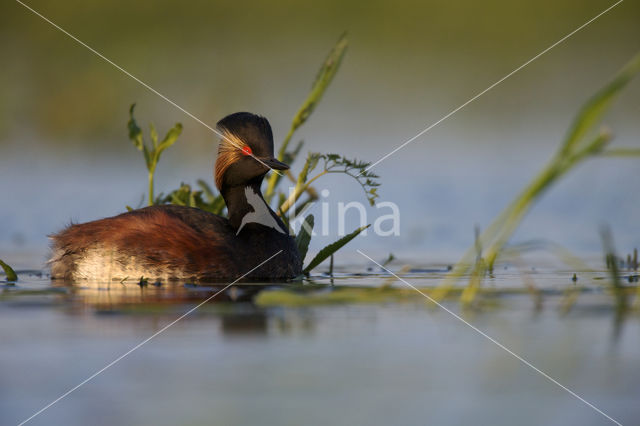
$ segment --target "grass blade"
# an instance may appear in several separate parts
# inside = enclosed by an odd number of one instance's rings
[[[301,261],[304,262],[312,236],[312,232],[314,225],[314,215],[308,215],[305,219],[299,233],[297,234],[296,239],[296,243],[298,250],[300,254]]]
[[[324,93],[333,79],[339,67],[346,52],[348,41],[345,32],[332,49],[320,68],[312,86],[311,90],[300,108],[294,117],[289,131],[282,143],[278,152],[278,160],[283,161],[290,141],[296,130],[305,123],[321,99]],[[272,174],[269,179],[265,195],[267,201],[270,201],[281,176],[277,174]]]
[[[1,260],[0,261],[0,266],[4,271],[6,278],[8,282],[14,282],[18,280],[17,274],[15,272],[10,266]]]
[[[624,66],[612,81],[590,98],[580,110],[569,129],[567,136],[563,144],[561,152],[563,156],[571,152],[574,148],[585,136],[592,127],[599,122],[602,116],[608,109],[614,99],[621,91],[633,78],[640,70],[640,54],[637,54],[633,59]]]
[[[130,118],[127,125],[129,133],[129,137],[132,142],[136,148],[140,151],[142,151],[144,146],[143,139],[142,131],[137,124],[134,117],[134,111],[136,104],[134,103],[130,106],[129,115],[130,113]]]
[[[323,63],[312,86],[312,89],[307,98],[302,105],[293,120],[291,128],[291,132],[295,131],[299,127],[304,124],[313,111],[325,92],[339,68],[347,48],[348,44],[345,32],[340,38]],[[280,151],[284,156],[284,150],[287,147],[283,144]]]
[[[470,288],[477,283],[478,273],[487,268],[491,271],[497,258],[510,238],[532,206],[549,188],[578,164],[588,157],[601,154],[611,138],[609,131],[601,131],[594,139],[585,139],[586,135],[599,121],[611,104],[615,97],[640,70],[640,53],[623,67],[613,80],[593,96],[582,106],[570,127],[566,137],[556,155],[502,212],[478,238],[481,247],[486,247],[483,262],[473,262],[476,255],[475,246],[468,249],[432,296],[436,300],[442,300],[459,279],[470,273]]]

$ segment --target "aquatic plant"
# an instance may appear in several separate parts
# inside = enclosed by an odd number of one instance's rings
[[[154,204],[172,204],[198,208],[218,215],[223,213],[226,208],[225,202],[221,194],[216,194],[212,188],[203,179],[197,179],[197,186],[201,189],[197,190],[192,189],[190,185],[183,183],[178,189],[171,191],[166,197],[161,193],[154,202]]]
[[[10,266],[0,259],[0,265],[1,266],[5,274],[7,282],[14,282],[18,280],[17,274],[15,272],[12,268],[11,266]]]
[[[331,256],[363,231],[371,225],[367,225],[358,228],[349,234],[341,238],[337,241],[330,244],[323,248],[311,261],[303,270],[303,273],[307,274],[325,260]]]
[[[303,144],[301,141],[293,151],[287,151],[290,142],[296,130],[305,123],[319,102],[332,81],[340,66],[348,45],[348,41],[345,32],[330,52],[321,66],[313,83],[311,90],[296,114],[293,119],[289,131],[282,142],[278,154],[278,160],[287,162],[294,161]],[[265,191],[265,198],[269,203],[274,195],[279,182],[282,176],[276,174],[272,174],[268,181],[267,187]],[[296,181],[290,173],[286,174],[294,182]]]
[[[366,170],[371,163],[347,159],[337,154],[329,154],[309,153],[307,160],[302,170],[298,176],[295,187],[287,199],[280,203],[278,209],[280,216],[284,216],[288,211],[296,202],[304,192],[308,190],[314,181],[323,176],[332,173],[340,173],[348,175],[357,181],[361,186],[364,191],[370,205],[373,206],[378,195],[377,188],[381,184],[375,180],[379,177],[375,174]],[[313,171],[318,164],[319,160],[323,160],[323,170],[313,177],[308,179],[308,174]],[[300,206],[300,210],[312,200],[307,200]]]
[[[129,137],[137,149],[143,153],[146,166],[148,170],[148,205],[154,205],[154,174],[162,152],[174,144],[182,131],[182,124],[178,123],[168,131],[162,141],[159,141],[157,132],[153,123],[150,123],[150,137],[152,144],[149,146],[145,143],[142,131],[138,126],[134,117],[134,111],[136,104],[131,105],[129,112],[130,116],[128,123]]]
[[[601,238],[603,247],[603,251],[605,255],[605,262],[608,266],[610,277],[610,287],[613,291],[614,296],[615,296],[617,309],[624,310],[627,308],[627,300],[626,291],[622,283],[619,266],[615,250],[613,239],[610,228],[604,225],[601,229]]]
[[[467,274],[471,277],[461,296],[462,303],[466,305],[472,302],[487,272],[491,272],[497,259],[503,252],[505,246],[516,229],[537,200],[566,174],[587,159],[605,156],[627,157],[640,156],[640,149],[631,148],[605,149],[612,138],[611,133],[608,129],[602,128],[596,133],[594,129],[600,122],[604,114],[610,107],[616,97],[640,70],[640,53],[621,69],[613,80],[592,96],[579,110],[559,148],[549,162],[520,193],[494,220],[477,238],[476,244],[468,249],[443,282],[433,298],[441,300],[452,288],[457,281]]]
[[[310,152],[300,172],[295,176],[291,170],[287,170],[285,174],[273,173],[267,178],[267,185],[264,195],[265,199],[289,227],[291,219],[304,211],[309,204],[318,199],[317,191],[310,185],[321,177],[329,174],[338,173],[349,176],[361,186],[369,203],[373,206],[378,195],[376,190],[380,185],[377,175],[366,170],[370,163],[354,159],[349,159],[334,153],[325,154]],[[198,189],[193,189],[190,185],[183,183],[179,187],[166,195],[161,194],[154,198],[154,176],[161,153],[175,143],[182,130],[182,125],[178,122],[167,134],[160,143],[154,125],[150,124],[150,136],[152,143],[149,147],[144,141],[142,131],[137,124],[134,115],[135,103],[130,108],[130,118],[128,123],[129,137],[137,149],[143,153],[148,171],[148,205],[173,204],[198,208],[216,214],[224,214],[226,208],[223,197],[203,180],[197,180]],[[298,157],[304,144],[301,140],[293,150],[289,150],[289,144],[294,134],[309,118],[332,81],[346,52],[348,41],[344,33],[322,64],[306,98],[293,118],[289,131],[280,145],[278,159],[292,165]],[[369,225],[358,228],[322,249],[304,269],[305,275],[336,252],[368,227]],[[306,218],[296,240],[303,259],[306,255],[311,238],[311,231],[313,227],[313,216]],[[291,192],[287,193],[279,189],[283,177],[287,178],[294,186]],[[322,160],[322,170],[313,176],[309,176]],[[300,197],[305,193],[309,196],[300,202]]]
[[[296,236],[296,243],[300,256],[304,262],[312,236],[312,232],[314,224],[314,216],[311,214],[304,218],[304,220],[300,230]]]

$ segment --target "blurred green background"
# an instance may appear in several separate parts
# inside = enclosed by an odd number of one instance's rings
[[[318,109],[298,134],[313,151],[336,151],[373,162],[614,3],[600,0],[516,2],[500,1],[298,2],[123,1],[99,2],[65,1],[53,3],[35,0],[26,3],[209,124],[234,111],[249,110],[270,118],[278,144],[308,90],[321,61],[343,31],[348,31],[350,47],[341,69]],[[137,205],[145,188],[145,166],[126,138],[127,106],[137,101],[139,123],[154,121],[161,134],[178,120],[186,126],[182,138],[162,159],[158,172],[158,190],[167,191],[201,176],[210,179],[217,138],[212,133],[15,2],[4,2],[0,16],[0,40],[3,62],[0,72],[0,187],[5,201],[0,208],[0,247],[8,251],[20,245],[46,246],[44,236],[72,220],[89,220],[123,211],[125,204]],[[473,225],[485,225],[551,155],[580,104],[611,77],[640,47],[640,4],[626,1],[374,169],[382,176],[381,200],[396,201],[402,212],[402,236],[391,241],[367,237],[360,242],[369,247],[456,255],[473,240]],[[519,238],[551,237],[575,249],[594,252],[599,249],[598,223],[609,222],[622,245],[640,245],[637,217],[640,201],[632,196],[640,171],[636,160],[596,160],[584,166],[546,196],[518,234]],[[616,133],[615,146],[639,146],[640,85],[636,81],[623,95],[606,122]],[[356,184],[339,179],[322,181],[332,191],[331,202],[363,198]]]

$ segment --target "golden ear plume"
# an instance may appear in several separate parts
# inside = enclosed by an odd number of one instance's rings
[[[217,188],[221,191],[224,175],[229,167],[237,161],[238,161],[243,157],[242,150],[245,143],[234,134],[226,129],[222,128],[223,137],[220,142],[218,150],[218,156],[215,165],[215,171],[214,175]]]

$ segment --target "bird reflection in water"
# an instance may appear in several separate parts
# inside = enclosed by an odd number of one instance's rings
[[[258,292],[274,287],[274,283],[248,283],[236,284],[224,290],[228,284],[194,285],[177,281],[159,284],[155,283],[113,282],[109,283],[85,281],[81,283],[54,283],[54,287],[61,290],[62,304],[69,315],[89,315],[101,317],[116,317],[130,320],[135,319],[136,327],[149,326],[154,332],[215,294],[219,293],[188,316],[182,321],[212,321],[212,326],[227,336],[286,334],[297,332],[309,333],[313,330],[313,313],[306,311],[291,312],[280,309],[269,309],[256,306],[253,301]]]

